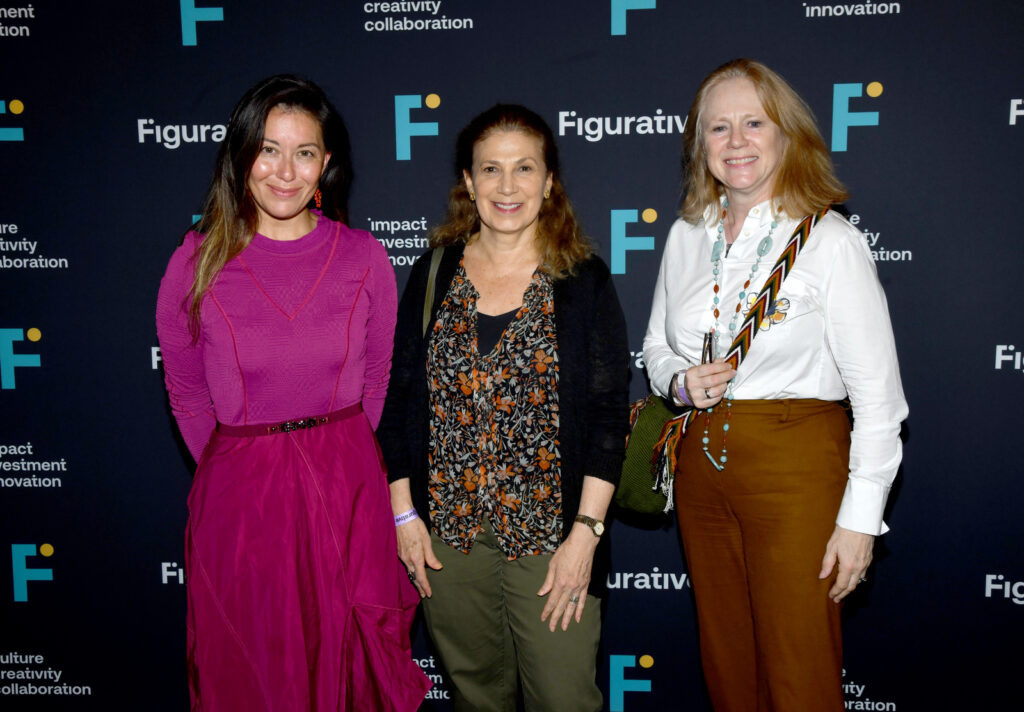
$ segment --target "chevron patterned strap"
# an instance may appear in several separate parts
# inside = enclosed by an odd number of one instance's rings
[[[771,306],[775,304],[776,298],[783,282],[791,270],[797,256],[805,244],[813,227],[828,212],[828,207],[819,213],[810,215],[803,219],[796,228],[754,303],[748,312],[740,329],[728,351],[725,360],[734,369],[738,369]]]

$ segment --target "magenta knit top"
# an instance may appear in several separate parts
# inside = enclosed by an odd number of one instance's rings
[[[352,229],[321,216],[315,229],[296,241],[276,241],[257,233],[246,250],[225,265],[201,304],[201,338],[194,345],[188,327],[187,298],[194,274],[193,254],[203,238],[190,232],[171,258],[158,292],[156,322],[171,409],[191,454],[198,460],[218,420],[227,425],[269,424],[328,413],[360,401],[374,429],[379,421],[389,377],[397,304],[395,276],[383,246],[367,232]]]

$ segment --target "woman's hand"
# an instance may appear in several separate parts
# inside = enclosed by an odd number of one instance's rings
[[[837,525],[827,544],[819,579],[826,579],[838,564],[838,577],[827,595],[837,604],[856,588],[858,584],[864,581],[866,573],[872,559],[874,536],[845,529]]]
[[[558,548],[550,560],[547,575],[537,596],[549,596],[541,615],[542,621],[550,619],[549,628],[553,633],[560,621],[562,630],[567,630],[573,616],[578,624],[581,620],[586,601],[587,591],[590,580],[593,557],[599,540],[587,525],[576,522],[568,537]]]
[[[423,520],[418,518],[398,526],[396,529],[399,557],[403,563],[410,578],[421,597],[430,597],[432,593],[425,571],[426,565],[435,570],[440,570],[442,565],[433,552],[429,532]]]
[[[678,391],[679,386],[684,388],[689,400],[696,408],[703,409],[712,407],[722,400],[729,383],[736,374],[735,370],[721,358],[715,361],[691,367],[684,372],[681,377],[678,373],[672,380],[672,394],[677,403],[682,404]]]
[[[433,552],[429,532],[423,519],[415,518],[396,527],[398,555],[405,568],[410,580],[416,588],[421,597],[430,597],[432,593],[425,571],[426,566],[439,571],[443,567]],[[406,513],[413,509],[409,478],[402,478],[389,483],[392,510],[395,515]]]

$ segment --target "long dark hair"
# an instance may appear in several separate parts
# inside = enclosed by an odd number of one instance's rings
[[[467,241],[480,227],[480,218],[475,204],[470,198],[462,172],[472,173],[474,146],[495,132],[518,132],[539,139],[546,169],[553,177],[550,197],[543,201],[538,218],[536,236],[543,270],[556,279],[573,272],[576,265],[591,255],[593,248],[588,238],[584,235],[561,183],[559,155],[552,130],[542,117],[521,105],[509,104],[497,104],[471,120],[462,130],[457,138],[455,164],[456,180],[449,194],[448,212],[444,222],[430,232],[430,246],[449,245]]]
[[[332,155],[320,179],[321,209],[326,218],[348,223],[348,194],[352,178],[349,134],[342,118],[321,88],[311,81],[294,75],[282,74],[266,78],[248,90],[235,106],[216,160],[214,174],[204,202],[203,215],[195,228],[206,236],[195,256],[195,276],[189,295],[189,326],[194,339],[198,337],[201,300],[223,266],[247,247],[258,228],[258,210],[247,185],[250,172],[262,145],[267,115],[276,107],[304,111],[319,124],[325,148]]]

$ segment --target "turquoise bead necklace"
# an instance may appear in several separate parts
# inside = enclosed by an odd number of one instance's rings
[[[713,246],[711,258],[714,284],[712,310],[715,320],[711,331],[712,359],[722,354],[719,346],[720,330],[719,322],[720,310],[721,277],[724,270],[723,261],[726,250],[726,240],[724,228],[728,205],[726,198],[717,230],[717,239]],[[771,249],[773,242],[773,235],[777,225],[773,210],[769,234],[759,242],[757,249],[757,257],[738,295],[738,302],[728,324],[728,347],[734,342],[747,292],[758,271],[761,260]],[[716,470],[722,471],[727,461],[726,441],[730,425],[731,408],[733,397],[733,382],[729,381],[723,399],[726,409],[721,453],[717,460],[709,450],[709,427],[713,407],[706,410],[702,444],[702,448],[706,456]]]

